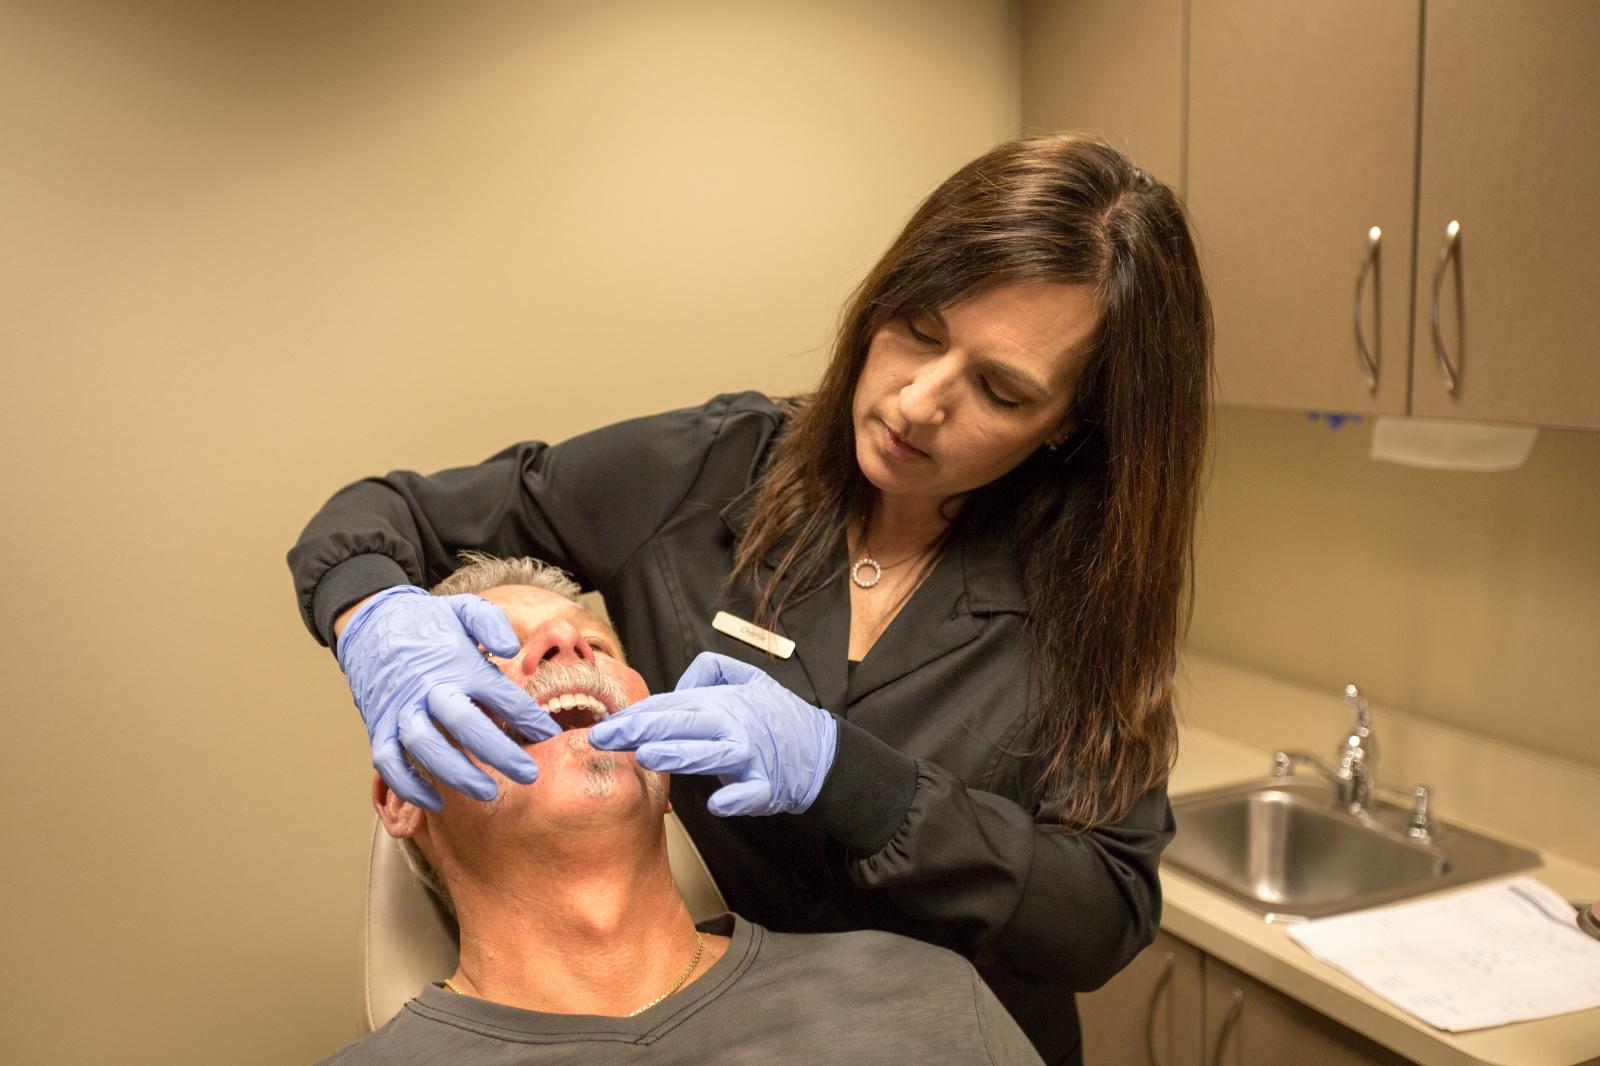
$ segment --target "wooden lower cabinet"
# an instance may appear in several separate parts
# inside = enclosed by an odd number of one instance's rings
[[[1204,961],[1205,1044],[1208,1066],[1250,1066],[1286,1063],[1313,1063],[1323,1066],[1399,1066],[1410,1061],[1290,997],[1209,956]]]
[[[1190,944],[1162,931],[1153,943],[1101,989],[1077,997],[1084,1044],[1084,1066],[1200,1066],[1203,1031],[1203,953]]]
[[[1077,997],[1084,1040],[1084,1066],[1277,1066],[1284,1063],[1328,1066],[1399,1066],[1410,1061],[1171,935],[1164,932],[1121,973],[1100,990]]]

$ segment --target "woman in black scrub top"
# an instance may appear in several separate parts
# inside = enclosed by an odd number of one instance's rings
[[[520,443],[471,468],[369,479],[343,489],[311,521],[290,556],[302,612],[315,636],[334,644],[374,743],[374,762],[400,795],[434,808],[442,798],[407,760],[447,790],[486,800],[507,780],[529,782],[537,768],[483,710],[534,740],[562,727],[483,658],[517,650],[503,615],[475,598],[420,595],[455,567],[460,550],[540,557],[601,592],[633,662],[657,694],[591,729],[594,746],[638,751],[642,766],[673,771],[673,801],[733,910],[776,931],[891,930],[946,946],[971,958],[1050,1063],[1080,1059],[1074,992],[1101,985],[1152,939],[1160,916],[1158,858],[1173,829],[1164,786],[1176,749],[1172,688],[1208,418],[1211,342],[1209,307],[1184,213],[1173,193],[1103,142],[1067,135],[1007,142],[962,168],[930,195],[852,297],[826,373],[814,394],[778,402],[751,392],[600,429],[560,444]],[[469,763],[437,727],[478,758]]]

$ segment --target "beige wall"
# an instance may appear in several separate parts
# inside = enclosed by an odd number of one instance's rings
[[[0,1057],[16,1062],[305,1062],[358,1035],[357,934],[368,813],[365,739],[338,672],[297,621],[282,556],[312,509],[344,481],[395,466],[433,468],[476,460],[516,438],[550,437],[733,389],[800,390],[814,379],[838,304],[921,196],[957,165],[1020,128],[1014,11],[1008,2],[805,3],[780,4],[277,4],[230,12],[224,5],[7,5],[0,13],[0,121],[7,157],[0,183],[0,430],[10,605],[2,633],[8,735],[0,753],[4,837]]]
[[[1332,694],[1353,680],[1377,703],[1592,768],[1600,768],[1595,672],[1600,630],[1600,433],[1542,429],[1524,468],[1497,473],[1428,470],[1370,461],[1371,419],[1333,430],[1300,414],[1228,409],[1219,418],[1213,469],[1205,496],[1191,647],[1264,673],[1325,688]],[[1334,704],[1325,735],[1330,754],[1345,723]],[[1289,742],[1262,735],[1262,746]]]

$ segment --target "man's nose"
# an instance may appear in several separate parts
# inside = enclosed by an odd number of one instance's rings
[[[578,628],[564,620],[553,620],[540,626],[523,648],[523,673],[531,676],[543,662],[559,662],[568,663],[580,661],[593,662],[594,654]]]
[[[936,425],[945,419],[954,370],[945,359],[933,359],[920,366],[912,379],[900,392],[900,413],[910,423]]]

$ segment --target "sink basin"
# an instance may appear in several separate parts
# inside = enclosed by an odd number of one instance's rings
[[[1332,787],[1315,778],[1274,778],[1172,799],[1177,834],[1164,855],[1163,863],[1274,919],[1289,920],[1328,916],[1531,868],[1541,864],[1535,852],[1441,822],[1426,841],[1414,838],[1405,832],[1409,810],[1380,802],[1370,814],[1352,815],[1337,805]]]

